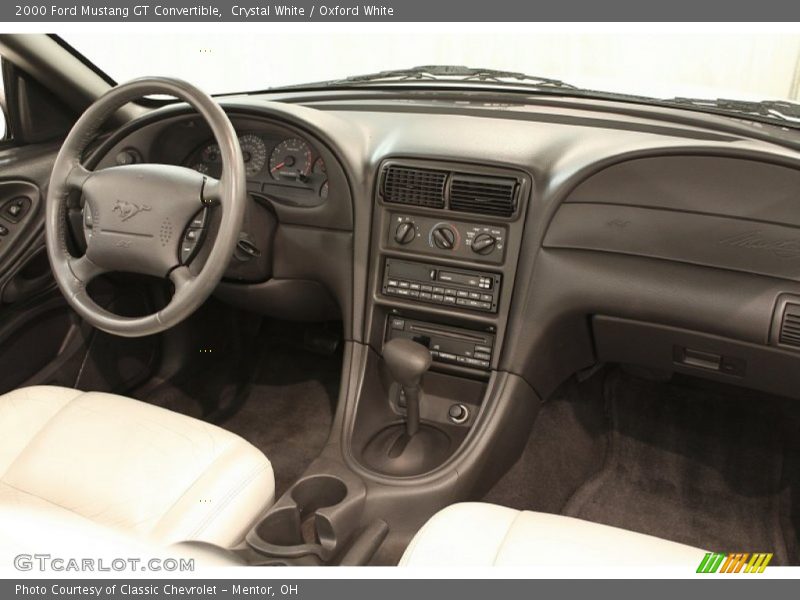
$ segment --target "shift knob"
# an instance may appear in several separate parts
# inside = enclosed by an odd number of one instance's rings
[[[431,356],[429,350],[424,346],[407,338],[395,338],[385,343],[383,351],[383,358],[392,376],[401,387],[405,395],[406,401],[406,433],[409,438],[414,436],[420,430],[420,404],[422,393],[420,386],[421,378],[431,365]]]
[[[422,377],[431,365],[431,358],[430,351],[424,346],[407,338],[394,338],[385,344],[383,350],[383,358],[392,376],[406,391],[418,388]]]

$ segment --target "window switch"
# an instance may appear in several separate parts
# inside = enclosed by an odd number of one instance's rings
[[[13,223],[16,223],[26,216],[31,204],[29,198],[22,196],[11,199],[2,207],[2,213],[5,219]]]

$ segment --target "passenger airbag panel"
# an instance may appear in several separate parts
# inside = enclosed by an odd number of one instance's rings
[[[546,234],[544,246],[550,248],[591,250],[657,258],[791,279],[800,281],[800,228],[729,217],[641,207],[603,204],[564,203],[558,210]]]

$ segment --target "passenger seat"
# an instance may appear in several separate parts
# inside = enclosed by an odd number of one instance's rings
[[[501,506],[484,503],[462,503],[450,506],[435,514],[415,535],[400,562],[400,566],[561,566],[578,564],[597,567],[610,566],[687,566],[694,569],[704,557],[706,551],[643,534],[565,516],[529,511],[520,511]]]

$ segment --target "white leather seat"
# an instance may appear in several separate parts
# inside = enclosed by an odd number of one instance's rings
[[[518,510],[485,503],[462,503],[450,506],[435,514],[419,531],[408,546],[400,564],[404,566],[557,566],[581,564],[598,567],[607,566],[696,566],[705,555],[705,551],[651,536],[560,515]]]
[[[0,397],[0,528],[21,511],[37,514],[54,521],[89,530],[104,527],[160,546],[193,539],[227,547],[238,544],[255,521],[274,501],[274,477],[270,463],[260,451],[236,435],[210,424],[139,401],[115,395],[48,386],[22,388]]]

